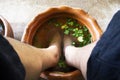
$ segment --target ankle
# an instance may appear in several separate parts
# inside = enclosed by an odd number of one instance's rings
[[[44,49],[44,54],[42,58],[42,66],[43,70],[44,70],[51,67],[56,65],[59,59],[60,54],[59,56],[59,54],[56,46],[52,46],[46,49]]]

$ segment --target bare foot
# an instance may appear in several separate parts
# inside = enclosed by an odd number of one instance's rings
[[[80,69],[82,73],[85,78],[86,78],[87,64],[88,60],[93,49],[96,44],[96,42],[93,43],[83,47],[79,48],[75,47],[71,45],[71,39],[68,37],[64,37],[64,51],[66,62],[70,65],[79,69],[79,71]]]
[[[69,65],[76,67],[74,63],[76,63],[75,60],[76,60],[77,48],[71,45],[72,41],[70,38],[71,37],[65,36],[64,39],[64,53],[66,61]]]
[[[64,48],[69,47],[67,46],[72,46],[71,43],[72,45],[72,41],[70,37],[66,36],[64,36]]]
[[[53,38],[53,39],[50,44],[50,45],[47,49],[43,50],[46,52],[44,53],[46,58],[44,62],[45,62],[44,65],[45,68],[47,68],[51,67],[56,65],[60,57],[61,51],[61,40],[62,42],[61,37],[59,33],[56,33],[54,37]],[[47,66],[48,67],[46,67],[46,66]]]
[[[54,37],[53,38],[53,39],[50,44],[49,48],[48,48],[50,51],[51,52],[56,56],[53,57],[58,58],[59,58],[61,53],[61,47],[62,41],[61,43],[62,39],[61,41],[61,35],[58,33],[56,33]]]

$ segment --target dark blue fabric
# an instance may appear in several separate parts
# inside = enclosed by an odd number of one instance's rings
[[[17,54],[13,48],[5,38],[0,35],[0,80],[24,80],[25,76],[25,71],[23,66]]]
[[[120,80],[120,11],[118,11],[113,17],[111,21],[108,26],[108,27],[97,44],[94,48],[90,57],[88,61],[87,68],[87,80]]]

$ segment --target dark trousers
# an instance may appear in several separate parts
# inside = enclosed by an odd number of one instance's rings
[[[0,80],[24,80],[25,76],[25,71],[23,66],[16,52],[6,39],[2,36],[0,34]]]
[[[87,80],[120,80],[120,11],[118,11],[113,17],[110,23],[109,23],[108,27],[97,44],[94,48],[90,57],[88,61],[87,70]]]

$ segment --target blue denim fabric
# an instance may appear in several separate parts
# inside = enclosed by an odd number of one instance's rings
[[[0,80],[24,80],[25,76],[25,71],[23,66],[17,54],[13,48],[9,43],[4,37],[0,35]]]
[[[118,11],[113,17],[111,21],[108,26],[108,27],[97,44],[94,48],[90,57],[88,61],[87,68],[87,80],[120,80],[120,11]]]

